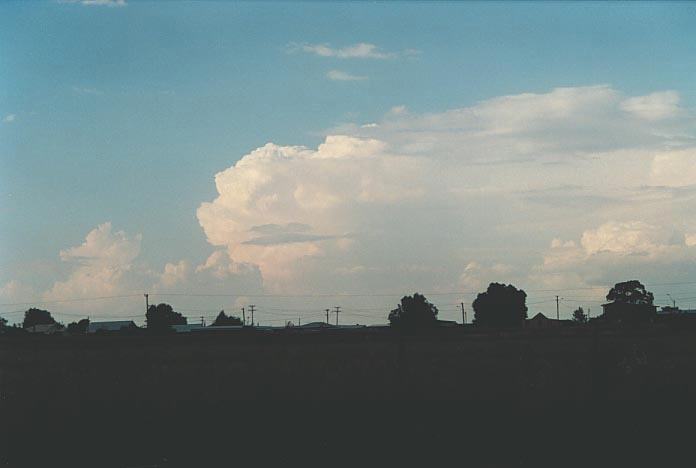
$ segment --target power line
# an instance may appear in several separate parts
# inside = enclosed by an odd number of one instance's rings
[[[123,295],[105,296],[95,297],[79,298],[58,300],[44,301],[34,301],[26,302],[10,303],[6,303],[0,304],[0,306],[32,305],[37,305],[58,303],[79,302],[97,300],[114,299],[121,298],[140,297],[140,294],[131,294],[127,295]]]
[[[318,298],[327,297],[331,298],[342,297],[400,297],[404,293],[346,293],[324,294],[252,294],[241,292],[232,294],[216,293],[165,292],[149,293],[148,296],[173,296],[196,297],[238,297],[242,296],[251,297],[282,298]],[[140,292],[139,294],[130,294],[77,298],[57,300],[28,301],[24,302],[6,303],[0,304],[0,306],[16,306],[20,305],[65,303],[137,297],[141,296]],[[560,288],[548,289],[523,289],[527,292],[556,292],[590,290],[608,290],[612,286],[596,286],[594,287]],[[458,291],[442,292],[434,291],[432,292],[424,292],[421,294],[432,296],[463,295],[477,294],[481,291]],[[695,285],[696,281],[690,281],[686,282],[647,283],[646,287],[686,285]]]

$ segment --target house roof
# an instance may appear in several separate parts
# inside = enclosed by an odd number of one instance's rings
[[[135,324],[131,319],[126,321],[110,321],[94,322],[90,322],[87,331],[90,332],[94,332],[102,330],[105,331],[117,331],[128,327],[135,326]]]
[[[61,329],[65,328],[61,324],[57,323],[50,324],[39,324],[24,328],[28,331],[38,333],[43,333],[61,330]]]
[[[325,322],[311,322],[309,323],[303,324],[298,326],[297,328],[327,328],[334,327],[334,325],[329,324]]]

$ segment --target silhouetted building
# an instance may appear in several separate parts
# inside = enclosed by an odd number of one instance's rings
[[[650,304],[635,304],[617,301],[601,305],[604,312],[602,318],[609,321],[618,322],[645,321],[649,321],[657,315],[657,306]]]
[[[437,320],[436,323],[438,327],[446,328],[451,327],[456,327],[460,325],[458,322],[450,320]]]
[[[547,317],[542,313],[538,313],[530,319],[525,320],[525,328],[530,329],[548,329],[555,328],[572,325],[573,322],[570,320],[562,320],[552,319]]]
[[[94,322],[90,322],[87,329],[87,333],[108,332],[115,332],[137,328],[136,324],[131,320],[125,321],[112,321]]]
[[[172,325],[172,329],[177,333],[189,333],[195,331],[199,331],[199,329],[205,328],[203,324],[197,323],[199,324],[186,324]]]
[[[26,331],[32,333],[45,334],[49,335],[59,333],[64,333],[64,326],[58,323],[53,323],[51,324],[43,324],[33,325],[25,328]]]
[[[681,309],[677,307],[669,306],[665,306],[660,309],[657,313],[659,315],[691,315],[696,316],[696,309]]]

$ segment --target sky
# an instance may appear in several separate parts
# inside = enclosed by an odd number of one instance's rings
[[[461,302],[472,318],[471,301],[493,281],[510,283],[527,290],[529,314],[555,315],[557,294],[562,318],[581,305],[596,315],[609,287],[620,280],[641,279],[656,295],[656,303],[696,308],[696,43],[695,3],[449,2],[436,3],[164,2],[86,0],[70,1],[3,2],[0,6],[0,315],[14,322],[31,304],[50,310],[60,320],[132,318],[142,323],[144,292],[155,302],[168,302],[193,320],[256,303],[261,324],[321,320],[327,307],[342,306],[342,323],[381,323],[402,295],[420,291],[439,307],[442,319],[461,320]]]

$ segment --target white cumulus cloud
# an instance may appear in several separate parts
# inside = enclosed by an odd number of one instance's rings
[[[677,171],[689,173],[691,159],[684,143],[693,132],[694,117],[682,112],[673,119],[638,119],[624,108],[629,97],[609,86],[602,85],[498,97],[469,106],[431,114],[418,114],[399,107],[371,125],[351,124],[330,130],[324,142],[316,148],[268,144],[253,151],[215,176],[218,197],[200,205],[197,215],[210,243],[239,262],[258,266],[269,290],[341,290],[362,285],[369,290],[416,287],[432,290],[482,285],[493,278],[510,278],[527,285],[562,285],[574,266],[614,255],[617,265],[637,265],[632,257],[672,256],[677,247],[660,236],[680,231],[696,233],[694,193],[665,191],[655,161],[668,147],[679,162]],[[586,274],[589,282],[596,274],[579,268],[573,281]],[[636,214],[626,222],[607,221],[625,218],[626,213]],[[637,263],[647,269],[650,263]],[[681,249],[687,248],[682,236]]]

